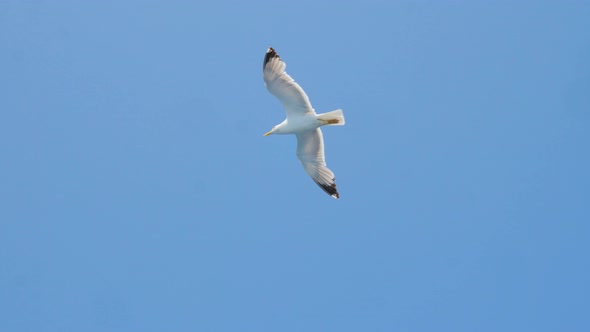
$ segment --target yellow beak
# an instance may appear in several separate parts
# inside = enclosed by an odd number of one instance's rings
[[[270,131],[266,133],[262,136],[267,136],[272,134],[272,131]]]

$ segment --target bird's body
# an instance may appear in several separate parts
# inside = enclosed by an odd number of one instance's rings
[[[306,171],[318,185],[328,194],[337,199],[340,197],[336,187],[334,175],[331,170],[326,167],[324,152],[323,136],[320,127],[326,125],[344,125],[345,121],[341,109],[317,115],[312,107],[308,97],[303,90],[285,71],[286,65],[277,54],[273,48],[268,48],[263,64],[263,76],[267,89],[278,98],[285,109],[287,117],[283,122],[272,128],[265,136],[272,134],[296,134],[298,143],[297,148],[297,156]]]
[[[322,125],[322,122],[317,119],[317,115],[313,112],[297,117],[288,118],[284,120],[281,124],[277,125],[274,134],[295,134],[302,131],[315,129]]]

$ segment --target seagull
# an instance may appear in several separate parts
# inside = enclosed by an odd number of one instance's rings
[[[281,123],[275,126],[263,136],[274,134],[295,134],[297,138],[297,147],[296,154],[300,162],[307,173],[321,189],[334,198],[339,200],[339,194],[336,188],[334,173],[325,164],[323,136],[320,127],[327,125],[345,125],[345,120],[341,109],[317,115],[312,107],[309,98],[299,84],[285,72],[286,65],[272,47],[267,50],[263,63],[263,77],[267,88],[271,94],[278,98],[285,110],[287,118]]]

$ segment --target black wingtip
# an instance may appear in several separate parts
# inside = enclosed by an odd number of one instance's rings
[[[335,182],[334,182],[330,184],[322,184],[318,182],[316,182],[317,185],[328,194],[336,199],[339,199],[339,194],[337,190]]]
[[[279,55],[276,52],[272,47],[269,47],[266,53],[263,63],[263,69],[269,61],[274,58],[278,58],[280,59]]]

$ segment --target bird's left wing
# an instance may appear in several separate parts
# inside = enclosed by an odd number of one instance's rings
[[[312,107],[308,97],[301,87],[285,72],[286,65],[273,48],[269,48],[265,56],[263,64],[263,76],[266,86],[270,93],[279,99],[285,109],[288,118],[293,115],[299,116],[309,112],[315,113]]]
[[[327,168],[325,161],[324,152],[323,136],[321,130],[318,128],[316,129],[296,134],[297,138],[297,156],[306,171],[312,178],[316,184],[331,196],[337,199],[339,198],[339,194],[336,188],[335,179],[333,172]]]

